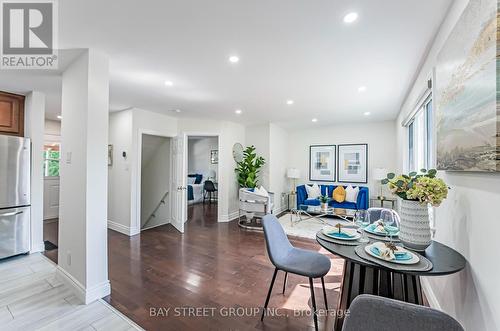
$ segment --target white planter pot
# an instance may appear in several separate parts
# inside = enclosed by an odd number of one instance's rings
[[[417,251],[423,251],[432,243],[429,219],[428,208],[426,204],[422,204],[417,201],[401,200],[400,217],[400,229],[399,238],[405,247]]]
[[[328,207],[328,203],[321,203],[321,208],[323,211],[327,211]]]

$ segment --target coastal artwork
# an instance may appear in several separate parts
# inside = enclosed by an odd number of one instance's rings
[[[497,66],[497,2],[490,0],[475,0],[469,2],[439,54],[435,74],[435,88],[437,155],[437,168],[441,170],[460,171],[474,171],[489,172],[500,171],[500,112],[497,108],[497,82],[496,78]]]

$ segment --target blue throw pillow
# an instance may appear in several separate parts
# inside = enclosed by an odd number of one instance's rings
[[[196,174],[196,178],[194,184],[201,184],[202,178],[203,176],[200,174]]]

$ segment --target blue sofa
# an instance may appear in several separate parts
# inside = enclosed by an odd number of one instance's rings
[[[369,192],[368,187],[358,186],[360,190],[358,194],[356,203],[343,201],[345,202],[339,203],[334,200],[329,201],[329,205],[335,208],[353,209],[354,210],[368,209],[369,205]],[[306,190],[305,185],[301,185],[297,187],[297,208],[299,209],[301,205],[306,205],[317,206],[321,205],[319,199],[308,199]],[[337,186],[335,185],[320,185],[321,195],[327,195],[331,198],[333,191]],[[348,186],[344,186],[345,189]]]

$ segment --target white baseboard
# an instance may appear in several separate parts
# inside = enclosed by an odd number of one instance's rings
[[[108,228],[112,230],[116,231],[129,236],[132,236],[137,234],[140,233],[140,230],[135,227],[130,227],[123,225],[119,223],[108,220],[107,222],[108,224]]]
[[[437,309],[438,310],[442,310],[438,300],[430,284],[428,279],[424,277],[421,277],[421,286],[424,293],[431,308]]]
[[[166,221],[159,224],[154,225],[143,228],[141,228],[141,231],[152,229],[154,228],[168,224],[171,224],[171,221],[169,220]]]
[[[30,251],[28,252],[31,254],[35,253],[44,252],[45,250],[45,245],[43,241],[39,243],[32,246]]]
[[[66,271],[58,265],[56,271],[56,276],[71,289],[72,289],[78,299],[85,304],[88,304],[92,302],[100,299],[110,294],[111,292],[111,288],[109,280],[107,280],[90,288],[85,288],[82,284]]]
[[[223,215],[219,215],[218,220],[218,222],[228,222],[237,219],[239,216],[239,211],[237,210],[235,211],[228,213],[230,214]]]

